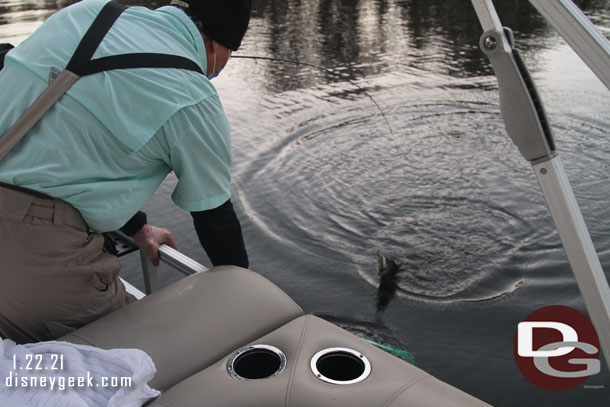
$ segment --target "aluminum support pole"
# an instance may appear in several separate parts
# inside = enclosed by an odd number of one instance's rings
[[[471,0],[484,31],[480,43],[482,51],[489,57],[499,82],[500,102],[507,132],[522,154],[532,165],[565,250],[576,281],[600,340],[600,344],[608,366],[610,366],[610,289],[599,260],[560,159],[556,154],[554,143],[544,110],[532,80],[521,58],[513,47],[510,31],[503,28],[491,0]],[[579,9],[570,0],[529,0],[551,22],[605,84],[610,88],[610,46],[608,42]]]
[[[528,0],[559,33],[570,46],[581,58],[605,85],[610,90],[610,43],[606,38],[572,1],[568,0]]]
[[[548,161],[532,165],[558,232],[580,291],[583,297],[590,317],[596,329],[607,365],[610,366],[610,289],[583,218],[566,175],[562,162],[558,156]]]

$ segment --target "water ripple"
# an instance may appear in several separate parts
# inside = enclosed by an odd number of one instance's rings
[[[501,131],[503,126],[495,104],[484,97],[479,99],[463,98],[463,89],[458,87],[435,93],[427,89],[424,98],[421,84],[427,79],[420,76],[418,87],[409,81],[393,92],[409,93],[407,100],[390,106],[385,99],[392,101],[394,96],[386,88],[382,102],[396,131],[388,133],[374,107],[361,100],[344,100],[329,113],[329,103],[335,103],[336,83],[325,95],[321,89],[304,91],[302,108],[294,107],[295,90],[275,97],[275,103],[286,107],[281,114],[287,130],[243,170],[240,179],[242,199],[250,217],[278,242],[291,248],[324,246],[348,256],[354,265],[353,271],[376,288],[381,284],[376,270],[376,253],[382,253],[403,264],[394,282],[394,294],[427,301],[476,301],[497,298],[523,285],[524,270],[502,273],[503,269],[521,249],[531,244],[540,234],[536,221],[543,207],[539,201],[534,210],[519,216],[520,197],[515,193],[530,173],[520,160],[503,158],[514,153],[514,147]],[[519,174],[512,180],[505,177],[506,169]],[[310,97],[316,97],[319,103],[308,103]],[[256,188],[248,187],[255,178]],[[493,196],[487,196],[490,189],[495,190]]]

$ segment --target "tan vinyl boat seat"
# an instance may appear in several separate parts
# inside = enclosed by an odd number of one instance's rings
[[[157,372],[149,384],[153,388],[164,390],[209,366],[228,353],[302,315],[302,309],[281,290],[257,273],[236,267],[223,266],[190,276],[177,282],[61,338],[72,343],[91,345],[105,349],[116,348],[137,348],[146,352],[156,364]]]
[[[263,407],[285,406],[300,407],[323,406],[367,407],[426,406],[488,406],[479,400],[431,376],[420,369],[392,356],[346,331],[315,316],[307,315],[282,291],[263,277],[251,271],[234,267],[218,267],[181,280],[62,338],[70,342],[93,345],[102,348],[138,348],[148,353],[156,365],[157,373],[149,383],[151,387],[164,391],[160,397],[148,404],[149,407]],[[312,368],[311,359],[331,348],[336,350],[320,357],[320,365],[314,363],[317,375]],[[269,360],[275,370],[266,373]]]
[[[228,375],[227,366],[235,352],[228,354],[210,367],[173,386],[152,403],[149,407],[189,407],[202,406],[225,407],[278,407],[282,406],[301,407],[321,406],[362,407],[395,407],[399,406],[436,407],[457,406],[470,407],[487,406],[489,405],[437,379],[418,368],[379,349],[360,338],[332,324],[312,315],[307,314],[252,342],[251,345],[270,345],[283,351],[286,357],[286,365],[284,371],[276,376],[255,380],[238,380]],[[363,381],[351,384],[333,384],[322,381],[313,374],[310,364],[313,356],[321,350],[338,347],[351,349],[367,357],[371,367],[370,375]]]

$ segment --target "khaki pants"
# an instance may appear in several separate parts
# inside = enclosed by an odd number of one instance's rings
[[[0,186],[0,336],[22,343],[55,339],[135,300],[125,289],[118,276],[120,265],[117,257],[103,251],[104,240],[102,235],[89,232],[86,224],[78,211],[68,204],[58,199],[42,198]]]

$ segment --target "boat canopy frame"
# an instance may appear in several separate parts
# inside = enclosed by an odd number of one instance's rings
[[[500,105],[507,132],[522,154],[531,164],[558,232],[590,317],[596,329],[607,365],[610,366],[610,288],[559,155],[556,151],[551,129],[539,95],[522,59],[514,47],[514,40],[510,29],[503,27],[491,0],[471,0],[484,31],[479,42],[481,49],[489,58],[497,78],[499,86]],[[610,91],[610,43],[594,25],[571,0],[528,0],[559,33]]]

